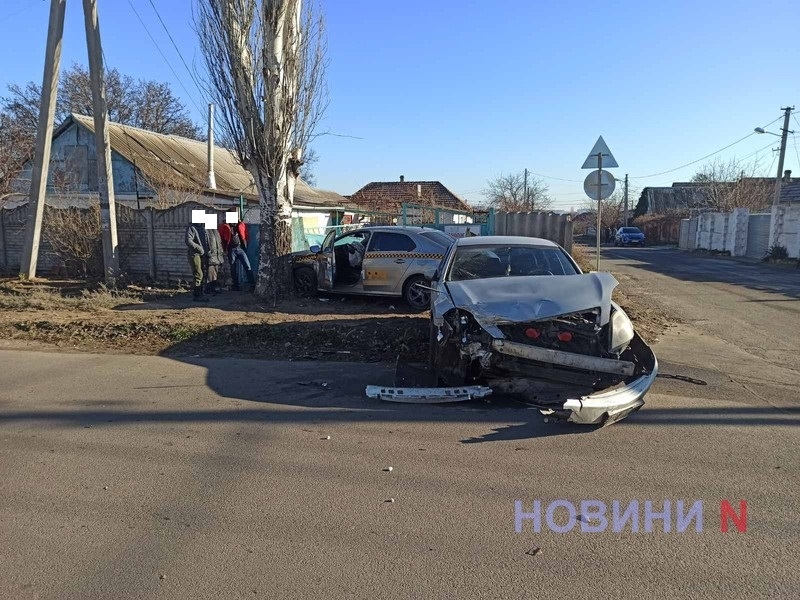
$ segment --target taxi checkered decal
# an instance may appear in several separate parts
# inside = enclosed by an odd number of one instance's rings
[[[376,259],[395,259],[399,258],[406,259],[431,259],[440,260],[443,258],[443,254],[427,253],[389,252],[367,252],[364,257],[365,259],[369,258]]]

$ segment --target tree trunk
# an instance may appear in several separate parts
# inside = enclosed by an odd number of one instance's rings
[[[263,173],[259,173],[256,179],[259,183],[260,197],[260,215],[259,264],[256,285],[256,294],[268,301],[274,306],[282,300],[294,295],[294,289],[291,256],[292,242],[291,207],[285,195],[286,187],[285,177],[277,181]]]

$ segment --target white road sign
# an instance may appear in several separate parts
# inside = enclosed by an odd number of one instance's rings
[[[601,199],[607,199],[612,195],[615,189],[615,179],[610,172],[603,170],[600,178],[601,186]],[[584,182],[584,190],[588,197],[594,200],[598,199],[597,191],[598,185],[598,170],[594,169],[586,178]]]
[[[600,136],[582,166],[581,169],[597,169],[598,165],[598,154],[602,152],[602,168],[614,168],[619,166],[604,140],[602,136]]]

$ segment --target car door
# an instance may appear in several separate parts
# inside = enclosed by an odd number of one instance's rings
[[[398,232],[377,231],[372,234],[363,263],[364,283],[364,291],[370,293],[386,294],[393,293],[400,293],[402,289],[401,285],[405,274],[414,258],[413,253],[416,248],[416,244],[410,236],[404,233]]]
[[[334,281],[336,265],[335,266],[334,245],[336,230],[331,230],[326,236],[324,240],[320,251],[316,256],[316,261],[315,265],[317,273],[318,285],[319,289],[324,290],[332,290]]]

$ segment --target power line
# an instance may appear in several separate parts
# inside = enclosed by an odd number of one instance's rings
[[[754,131],[718,150],[700,158],[675,168],[661,172],[643,176],[631,176],[630,179],[642,179],[654,177],[674,172],[695,164],[722,152],[735,145],[756,134],[756,132]],[[765,128],[781,119],[781,117],[779,117],[762,127]]]
[[[193,97],[190,93],[165,55],[158,45],[153,36],[136,9],[130,0],[127,0],[129,5],[146,32],[155,47],[171,71],[191,102],[192,102],[202,116],[205,112],[195,101]]]

